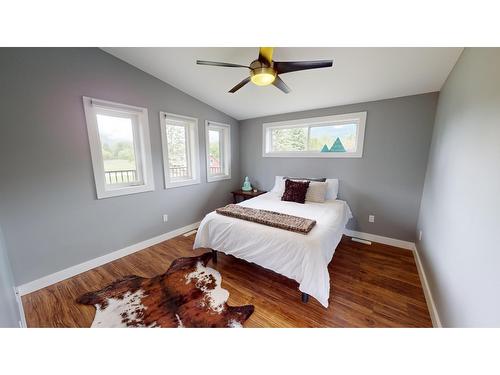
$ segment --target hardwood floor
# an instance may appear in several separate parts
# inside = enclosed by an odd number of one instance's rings
[[[222,287],[230,292],[228,303],[232,305],[254,304],[255,311],[245,324],[246,327],[432,327],[431,321],[412,252],[389,246],[375,243],[370,246],[354,242],[348,237],[343,237],[329,266],[331,280],[330,303],[327,310],[312,297],[307,304],[301,302],[297,283],[262,267],[219,253],[218,262],[215,266],[209,262],[210,267],[216,268],[222,275]],[[96,311],[93,307],[75,304],[75,298],[84,293],[100,289],[117,279],[130,274],[148,277],[163,273],[175,258],[203,253],[192,249],[194,235],[188,237],[180,236],[143,250],[22,297],[28,327],[89,327]]]

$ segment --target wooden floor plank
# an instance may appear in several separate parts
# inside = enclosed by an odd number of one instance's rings
[[[231,256],[220,254],[216,265],[208,264],[222,274],[222,287],[230,292],[228,303],[232,305],[254,304],[256,312],[245,322],[245,327],[432,327],[431,321],[412,252],[377,243],[366,245],[354,242],[349,237],[343,237],[328,268],[331,280],[330,305],[325,309],[312,297],[307,304],[301,302],[297,283],[271,271]],[[94,307],[75,304],[75,299],[83,293],[100,289],[122,277],[133,274],[145,277],[152,277],[166,271],[173,260],[179,257],[198,255],[207,250],[192,251],[194,235],[186,237],[179,236],[22,297],[28,327],[90,327],[95,313]]]

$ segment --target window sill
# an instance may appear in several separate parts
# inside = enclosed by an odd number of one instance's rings
[[[218,176],[207,176],[207,182],[216,182],[218,181],[231,179],[231,175],[220,175]]]
[[[354,153],[334,153],[326,152],[322,153],[312,152],[285,152],[281,153],[263,153],[262,157],[281,158],[362,158],[362,153],[358,152]]]
[[[126,187],[118,188],[109,190],[101,191],[97,191],[97,198],[99,199],[115,197],[119,196],[128,195],[146,192],[154,191],[154,183],[150,183],[152,184],[138,186]]]

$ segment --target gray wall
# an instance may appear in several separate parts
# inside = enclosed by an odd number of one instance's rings
[[[447,81],[440,95],[426,176],[418,227],[423,231],[422,241],[417,244],[442,324],[447,327],[500,327],[500,247],[497,237],[500,227],[500,125],[500,49],[467,48],[462,54]]]
[[[19,318],[20,316],[14,292],[14,283],[11,271],[11,268],[4,242],[1,227],[0,230],[0,327],[18,327]]]
[[[228,202],[231,190],[239,185],[238,122],[224,114],[126,63],[98,49],[75,48],[13,49],[2,48],[0,52],[0,183],[0,219],[13,269],[16,286],[63,269],[200,220],[205,213]],[[156,190],[151,192],[97,200],[82,101],[84,95],[148,108]],[[205,165],[204,121],[208,119],[231,124],[232,144],[232,180],[207,183],[204,168],[200,185],[164,190],[159,115],[161,110],[199,118],[201,166]],[[161,216],[169,213],[169,223],[163,223]]]
[[[253,183],[262,188],[269,189],[273,186],[275,175],[330,177],[340,179],[340,198],[348,202],[355,218],[348,224],[349,228],[369,233],[410,241],[414,241],[419,208],[438,94],[430,93],[426,94],[372,102],[293,113],[246,120],[240,123],[241,165],[241,177],[248,175]],[[300,158],[262,158],[262,123],[354,112],[367,111],[367,117],[363,157],[342,159]],[[368,214],[375,214],[375,223],[368,223]]]

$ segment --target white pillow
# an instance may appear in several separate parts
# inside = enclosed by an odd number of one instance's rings
[[[275,183],[271,191],[272,192],[274,192],[283,194],[285,186],[285,180],[283,180],[283,176],[276,176],[275,179]]]
[[[323,182],[311,181],[308,188],[305,199],[307,201],[321,203],[323,203],[325,200],[328,184],[327,182]]]
[[[275,183],[271,191],[272,192],[280,193],[281,195],[284,193],[285,189],[285,185],[286,179],[285,180],[284,176],[275,176]],[[307,180],[292,178],[290,178],[291,180],[296,181],[307,181]]]
[[[338,179],[327,179],[327,188],[326,193],[325,200],[333,200],[337,199],[338,193],[339,183]],[[285,189],[285,181],[287,181],[282,178],[285,176],[275,176],[275,183],[271,191],[276,193],[283,194]]]
[[[327,179],[326,181],[328,185],[325,199],[328,200],[333,200],[337,199],[338,193],[339,183],[338,179]]]

